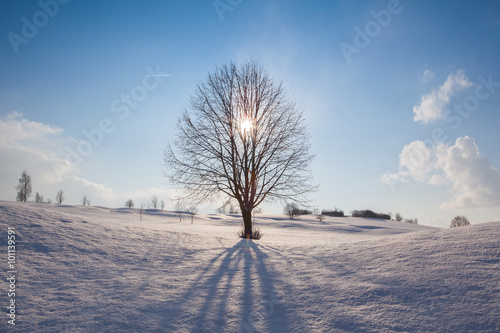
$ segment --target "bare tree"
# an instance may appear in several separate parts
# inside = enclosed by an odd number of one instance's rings
[[[253,213],[254,218],[257,214],[262,214],[263,211],[262,208],[258,207],[256,208],[254,208]]]
[[[177,200],[175,207],[175,210],[178,215],[180,222],[182,222],[182,213],[185,209],[185,206],[182,200]]]
[[[470,225],[470,221],[464,216],[457,216],[453,218],[450,225],[450,228],[453,227],[467,226]]]
[[[403,221],[403,218],[399,212],[398,211],[395,215],[395,220],[399,222]]]
[[[85,195],[82,200],[82,203],[85,207],[85,205],[89,205],[90,207],[90,201],[87,197],[87,195]]]
[[[324,220],[325,216],[321,214],[318,214],[317,217],[317,219],[321,222]]]
[[[239,214],[240,212],[240,208],[235,204],[233,203],[229,205],[229,214]]]
[[[408,218],[410,219],[405,219],[404,222],[407,223],[414,224],[418,224],[418,219],[416,218]]]
[[[306,195],[316,188],[310,184],[309,166],[313,157],[309,150],[310,144],[302,113],[287,96],[281,83],[275,84],[269,74],[253,61],[239,65],[231,62],[215,69],[198,87],[190,99],[190,105],[178,122],[178,136],[173,145],[168,145],[164,153],[167,170],[166,174],[174,186],[186,191],[185,199],[199,203],[216,199],[224,195],[236,200],[242,213],[245,237],[253,238],[252,229],[252,210],[263,202],[275,200],[284,201],[290,200],[301,203],[307,202]]]
[[[294,219],[297,215],[300,215],[300,209],[298,205],[296,203],[292,202],[293,203],[286,203],[286,205],[284,207],[284,213],[289,216],[290,219]]]
[[[140,211],[140,221],[142,221],[142,217],[144,210],[144,209],[146,205],[145,203],[141,203],[140,206],[139,213]]]
[[[36,191],[35,198],[35,202],[38,203],[43,203],[43,196],[41,195],[37,192]]]
[[[16,187],[17,191],[17,195],[16,200],[20,202],[26,202],[27,200],[30,196],[32,192],[32,183],[31,176],[26,172],[28,171],[24,170],[23,171],[19,180],[19,184]]]
[[[217,212],[220,214],[239,214],[240,212],[240,210],[239,205],[235,204],[235,203],[233,198],[229,197],[223,203],[221,207],[217,208]]]
[[[160,202],[160,208],[163,210],[165,207],[165,202],[166,201],[162,200]]]
[[[133,208],[134,207],[134,203],[132,199],[128,199],[125,204],[125,206],[129,208]]]
[[[198,211],[198,208],[194,205],[193,205],[188,208],[188,211],[191,215],[191,224],[193,224],[194,215],[196,215]]]
[[[65,198],[64,199],[64,194],[63,190],[60,190],[56,195],[56,196],[55,200],[57,204],[61,205]]]
[[[153,209],[157,209],[159,203],[158,198],[156,195],[153,195],[152,199],[151,197],[151,205]]]

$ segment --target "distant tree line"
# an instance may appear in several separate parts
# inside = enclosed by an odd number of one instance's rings
[[[159,198],[155,195],[153,195],[151,199],[147,202],[145,202],[141,203],[142,209],[146,208],[151,209],[149,208],[156,209],[161,208],[162,210],[165,208],[166,204],[164,200],[159,200]],[[132,199],[127,199],[125,203],[125,207],[132,208],[136,205]]]
[[[287,203],[284,208],[284,213],[290,217],[290,219],[293,219],[298,216],[311,214],[313,213],[312,211],[307,209],[301,208],[295,203]]]
[[[395,217],[395,221],[408,223],[413,224],[418,224],[418,219],[416,218],[411,218],[403,219],[403,218],[399,212],[396,212]]]
[[[140,205],[139,209],[140,221],[142,221],[142,216],[144,213],[145,209],[156,209],[161,208],[162,210],[165,208],[166,204],[164,200],[159,200],[159,198],[155,195],[153,195],[149,201],[145,202],[141,202]],[[134,208],[135,204],[132,198],[129,199],[125,201],[125,207],[130,208]],[[196,213],[192,213],[193,216]]]
[[[329,216],[334,217],[345,217],[344,211],[336,208],[333,210],[323,210],[321,211],[321,215]]]
[[[352,217],[373,218],[379,219],[392,220],[391,212],[387,214],[383,213],[377,213],[370,210],[354,210],[350,213]],[[336,217],[346,217],[344,211],[337,208],[333,210],[322,210],[321,215]],[[413,224],[418,224],[418,218],[411,218],[403,219],[400,213],[395,213],[395,221],[408,223]]]
[[[392,217],[388,214],[380,213],[376,213],[370,210],[353,210],[352,213],[352,217],[359,217],[370,218],[383,219],[390,220],[391,218]]]

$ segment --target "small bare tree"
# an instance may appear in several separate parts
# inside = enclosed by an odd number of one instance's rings
[[[418,224],[418,219],[416,218],[408,218],[410,219],[405,219],[404,221],[405,223],[414,224]]]
[[[165,204],[166,205],[164,200],[161,200],[160,203],[160,208],[163,210],[165,208]]]
[[[234,203],[233,198],[230,197],[224,201],[221,207],[217,208],[217,212],[220,214],[236,214],[240,213],[239,206]]]
[[[294,219],[296,216],[300,215],[300,209],[296,203],[292,202],[293,203],[287,203],[284,208],[284,213],[289,216],[290,219]]]
[[[229,207],[229,214],[239,214],[241,211],[239,207],[235,204],[230,204]]]
[[[41,195],[37,192],[36,191],[35,198],[35,202],[38,203],[43,203],[43,196]]]
[[[20,202],[26,202],[29,197],[31,196],[32,190],[32,181],[31,176],[26,172],[28,171],[24,170],[23,171],[19,180],[19,184],[16,187],[17,191],[17,195],[16,200]]]
[[[63,190],[60,190],[56,195],[56,196],[55,200],[57,204],[61,205],[65,198],[64,199],[64,194]]]
[[[133,208],[134,207],[134,203],[132,199],[128,199],[125,203],[125,206],[129,208]]]
[[[178,215],[180,223],[181,221],[182,223],[182,212],[186,209],[185,206],[185,205],[182,200],[177,200],[176,204],[175,205],[175,210]]]
[[[87,195],[85,195],[82,200],[82,204],[83,206],[88,205],[90,206],[90,201],[87,197]]]
[[[450,229],[452,227],[457,227],[466,226],[470,225],[470,221],[464,216],[457,216],[453,218],[450,225]]]
[[[188,211],[191,215],[191,224],[193,224],[194,215],[196,215],[198,211],[198,208],[194,205],[193,205],[188,208]]]
[[[252,238],[252,210],[263,202],[275,200],[283,201],[307,202],[306,195],[316,188],[309,183],[311,178],[309,168],[313,156],[309,151],[310,144],[302,113],[288,97],[281,83],[275,84],[269,74],[253,61],[239,65],[232,62],[215,69],[197,88],[190,100],[190,106],[181,117],[178,124],[178,136],[173,145],[168,145],[164,153],[167,170],[166,175],[174,186],[186,191],[185,198],[191,202],[199,203],[225,197],[233,198],[237,203],[242,214],[244,225],[243,236]]]
[[[153,195],[152,199],[151,197],[151,206],[153,209],[157,209],[159,203],[158,198],[156,195]]]
[[[258,207],[256,208],[254,208],[253,213],[254,218],[257,214],[262,214],[263,211],[262,208]]]
[[[142,221],[142,217],[146,203],[142,203],[141,202],[139,211],[140,215],[140,221]]]
[[[399,222],[403,221],[403,218],[399,212],[398,211],[395,215],[395,220]]]

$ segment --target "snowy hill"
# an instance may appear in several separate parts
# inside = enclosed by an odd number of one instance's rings
[[[16,227],[16,329],[25,332],[123,332],[127,331],[170,332],[499,332],[500,325],[500,223],[489,223],[446,230],[389,221],[354,218],[327,218],[321,222],[312,218],[289,220],[281,216],[262,215],[255,220],[265,235],[260,241],[249,242],[236,238],[241,223],[237,216],[215,215],[195,215],[193,225],[188,214],[180,221],[176,213],[148,209],[140,222],[138,210],[7,202],[0,201],[1,248],[4,253],[3,273],[6,278],[7,227]],[[3,315],[0,331],[9,328],[7,312],[9,283],[4,278],[0,284]]]

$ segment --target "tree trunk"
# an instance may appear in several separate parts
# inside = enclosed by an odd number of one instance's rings
[[[248,238],[252,238],[252,218],[251,211],[242,210],[242,214],[244,225],[244,231],[247,239]]]

